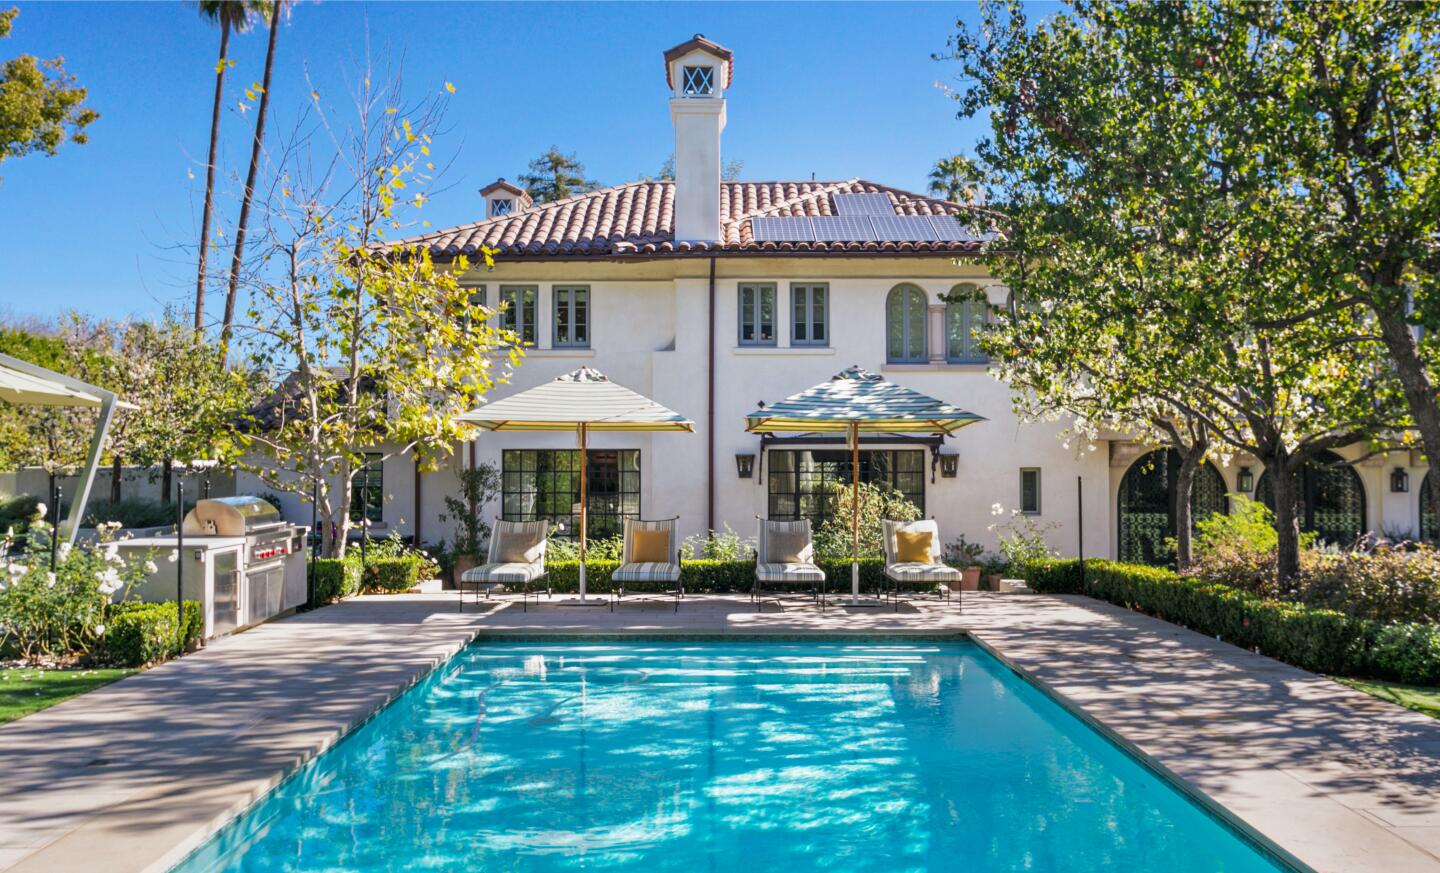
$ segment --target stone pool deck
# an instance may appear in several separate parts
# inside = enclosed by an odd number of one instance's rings
[[[676,615],[667,604],[627,604],[616,610],[545,605],[522,613],[518,603],[493,601],[458,615],[452,594],[361,598],[270,624],[218,642],[204,650],[0,728],[0,871],[163,871],[301,762],[320,751],[479,633],[926,633],[966,631],[1318,871],[1440,871],[1440,723],[1320,678],[1168,624],[1084,598],[1001,595],[968,596],[963,616],[952,606],[922,604],[899,611],[790,609],[757,614],[744,598],[691,598]]]

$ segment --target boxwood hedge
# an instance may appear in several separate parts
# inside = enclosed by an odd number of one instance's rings
[[[1068,559],[1035,563],[1024,569],[1029,586],[1045,594],[1085,594],[1195,630],[1315,672],[1355,676],[1370,676],[1418,684],[1440,684],[1440,630],[1427,624],[1391,624],[1284,601],[1265,599],[1227,585],[1181,576],[1164,569],[1105,561]]]
[[[203,630],[203,619],[199,602],[183,601],[184,635],[177,633],[177,611],[174,602],[126,602],[112,606],[107,615],[102,650],[105,659],[118,665],[136,667],[177,655],[197,642]]]

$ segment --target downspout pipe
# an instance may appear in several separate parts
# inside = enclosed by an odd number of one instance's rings
[[[709,260],[708,301],[708,358],[706,435],[707,443],[707,533],[715,530],[715,416],[716,342],[715,332],[716,302],[716,258],[712,256]]]

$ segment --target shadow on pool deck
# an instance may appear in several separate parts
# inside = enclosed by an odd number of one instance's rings
[[[1084,598],[969,596],[962,615],[953,604],[922,603],[899,610],[791,608],[757,613],[746,598],[689,598],[675,614],[670,604],[622,604],[618,609],[542,606],[523,613],[516,604],[492,600],[458,614],[453,596],[364,597],[238,634],[192,655],[0,728],[0,870],[58,872],[88,870],[129,871],[163,868],[305,759],[325,747],[478,633],[704,633],[953,632],[963,627],[1319,870],[1440,870],[1440,722],[1183,629]]]

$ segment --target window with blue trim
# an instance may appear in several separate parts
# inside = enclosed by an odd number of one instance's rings
[[[975,285],[965,284],[956,286],[947,297],[945,316],[947,344],[946,357],[949,363],[982,363],[989,360],[979,344],[988,319],[988,304],[982,292]]]
[[[927,322],[928,318],[928,307],[924,293],[917,286],[905,284],[897,286],[888,294],[886,308],[887,360],[893,363],[924,363],[928,358]]]
[[[739,286],[739,344],[743,346],[772,346],[776,344],[775,322],[776,286],[772,283],[744,283]]]
[[[821,283],[792,283],[791,288],[792,312],[792,345],[802,345],[823,346],[828,344],[828,285]]]

